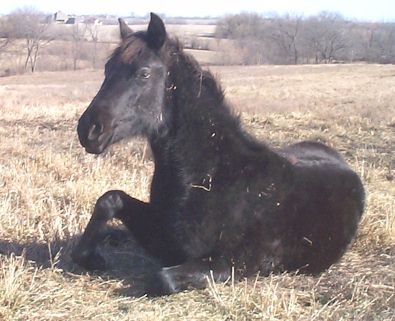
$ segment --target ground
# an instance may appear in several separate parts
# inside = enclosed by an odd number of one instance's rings
[[[288,274],[252,278],[239,283],[229,280],[226,285],[209,282],[208,288],[155,299],[138,296],[139,282],[146,271],[144,267],[152,265],[139,251],[129,252],[130,244],[119,247],[104,245],[103,250],[115,271],[102,275],[89,274],[71,263],[70,251],[88,221],[95,200],[107,190],[117,188],[143,200],[147,200],[153,165],[145,141],[138,139],[116,145],[103,156],[98,157],[86,154],[79,144],[76,134],[76,121],[98,89],[103,76],[103,71],[58,72],[0,78],[0,320],[285,320],[395,320],[395,103],[395,65],[328,65],[310,66],[210,67],[222,82],[227,98],[241,115],[245,128],[275,147],[305,139],[321,140],[337,149],[361,176],[367,190],[367,207],[355,241],[342,260],[318,277]]]

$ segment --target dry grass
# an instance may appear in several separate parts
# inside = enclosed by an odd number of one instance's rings
[[[142,259],[140,251],[127,252],[133,244],[117,248],[107,245],[102,248],[115,271],[104,275],[93,275],[83,272],[70,262],[69,254],[76,238],[87,223],[94,200],[108,189],[119,188],[143,200],[147,200],[152,163],[145,155],[145,142],[138,140],[115,146],[103,157],[88,156],[79,145],[75,133],[76,121],[100,85],[102,72],[46,73],[0,79],[0,240],[0,320],[335,320],[395,320],[395,210],[394,157],[395,135],[395,67],[369,65],[341,66],[251,67],[224,67],[212,68],[222,79],[228,99],[240,107],[245,126],[261,138],[277,146],[302,139],[320,139],[339,149],[364,180],[367,191],[367,207],[356,242],[341,261],[319,277],[286,274],[254,279],[235,284],[230,280],[227,285],[210,283],[206,290],[192,291],[157,299],[129,296],[137,293],[146,268],[155,263]]]

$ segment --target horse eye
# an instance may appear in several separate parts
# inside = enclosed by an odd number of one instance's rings
[[[151,75],[150,70],[147,68],[142,68],[139,73],[139,77],[143,79],[148,79]]]

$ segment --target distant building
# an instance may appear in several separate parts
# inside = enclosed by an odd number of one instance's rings
[[[74,17],[69,17],[67,21],[66,20],[66,24],[75,24],[76,22],[76,18]]]
[[[69,15],[67,15],[61,11],[58,11],[54,14],[53,19],[55,23],[61,23],[59,24],[66,23],[69,17],[67,16]]]
[[[71,17],[67,15],[61,11],[57,11],[53,16],[53,21],[58,24],[74,24],[76,23],[76,19],[75,17]]]

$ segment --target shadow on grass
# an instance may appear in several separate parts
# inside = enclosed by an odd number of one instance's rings
[[[71,252],[74,246],[78,241],[80,234],[71,238],[62,240],[55,240],[48,243],[28,242],[25,243],[13,241],[0,240],[0,256],[8,256],[12,255],[24,257],[32,265],[42,269],[56,268],[62,270],[66,276],[74,277],[76,275],[89,275],[111,280],[121,280],[126,286],[116,291],[120,295],[138,297],[144,295],[152,285],[153,277],[160,267],[160,263],[146,254],[142,248],[138,246],[129,234],[124,239],[115,241],[106,239],[99,245],[99,252],[105,258],[107,267],[106,271],[102,272],[91,272],[84,269],[73,263],[71,256]]]

